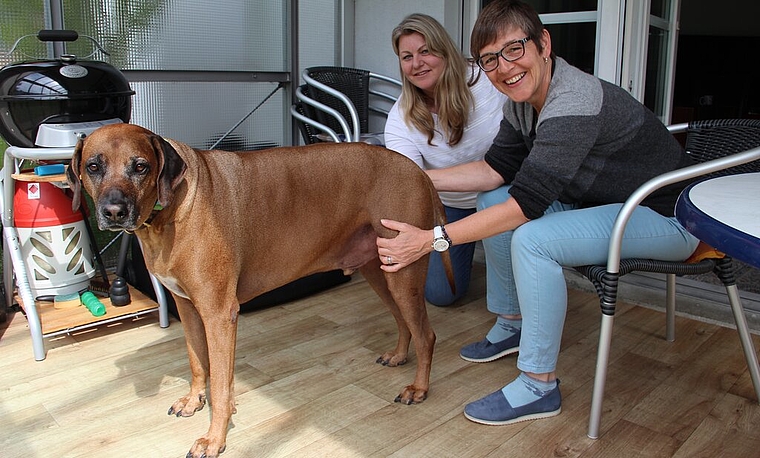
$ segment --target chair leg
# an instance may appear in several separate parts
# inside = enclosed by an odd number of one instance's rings
[[[666,274],[666,281],[666,341],[671,342],[675,341],[675,319],[676,301],[675,297],[676,289],[676,274]]]
[[[726,289],[736,325],[747,363],[747,366],[752,380],[758,402],[760,402],[760,370],[754,346],[751,337],[738,290],[735,284],[726,285]]]
[[[588,437],[595,440],[599,437],[604,391],[611,344],[614,315],[602,314],[597,358],[589,422]]]

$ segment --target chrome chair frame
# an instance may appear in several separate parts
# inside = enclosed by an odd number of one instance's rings
[[[337,132],[325,124],[300,112],[295,103],[291,108],[291,115],[298,120],[324,132],[335,142],[345,141],[355,142],[360,140],[361,130],[361,120],[358,110],[352,101],[347,95],[312,77],[308,68],[302,72],[302,78],[309,90],[319,90],[336,98],[345,106],[349,114],[351,123],[336,109],[321,102],[305,92],[303,86],[299,86],[296,91],[296,99],[300,102],[320,111],[337,120],[342,132]],[[384,82],[400,88],[401,82],[393,78],[372,72],[368,72],[369,79],[368,94],[392,103],[396,101],[397,97],[389,93],[372,88],[372,82]],[[387,116],[387,111],[369,103],[368,110],[374,112],[382,114]]]
[[[640,186],[626,201],[619,212],[614,223],[610,237],[606,271],[588,272],[597,266],[585,266],[576,268],[595,283],[599,295],[602,312],[597,358],[589,420],[588,437],[596,440],[599,436],[604,392],[612,338],[618,279],[626,271],[621,273],[621,246],[626,225],[636,207],[649,195],[660,188],[686,180],[703,176],[760,160],[760,146],[745,151],[710,160],[657,176]],[[721,278],[725,286],[757,399],[760,400],[760,369],[737,288],[733,276],[732,260],[728,258],[724,261],[730,269],[728,278]],[[668,340],[673,340],[675,331],[675,274],[668,274],[666,314],[666,332]],[[687,131],[691,124],[678,124],[669,127],[670,132],[677,133]],[[646,270],[628,266],[628,272],[635,270]]]

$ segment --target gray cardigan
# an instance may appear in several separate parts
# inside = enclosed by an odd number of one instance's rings
[[[530,104],[507,101],[499,132],[485,157],[486,162],[512,186],[510,193],[530,220],[540,217],[553,200],[578,204],[583,207],[622,202],[639,186],[655,176],[693,163],[663,124],[653,113],[621,88],[575,68],[559,57],[554,59],[554,69],[545,104],[537,119],[535,111]],[[686,184],[682,183],[660,190],[641,203],[666,216],[671,216],[678,193]]]

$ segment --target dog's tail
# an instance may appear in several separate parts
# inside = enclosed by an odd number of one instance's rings
[[[434,218],[435,220],[434,225],[445,225],[447,221],[444,207],[437,192],[431,183],[431,189],[434,206]],[[452,294],[456,295],[456,288],[449,249],[441,253],[441,257],[447,279],[451,289]]]

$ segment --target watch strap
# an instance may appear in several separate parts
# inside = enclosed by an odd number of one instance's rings
[[[435,226],[433,229],[433,235],[434,239],[444,238],[444,232],[443,226]]]
[[[438,226],[444,239],[450,244],[448,245],[453,245],[453,244],[445,229],[446,228],[442,225],[440,226]]]

